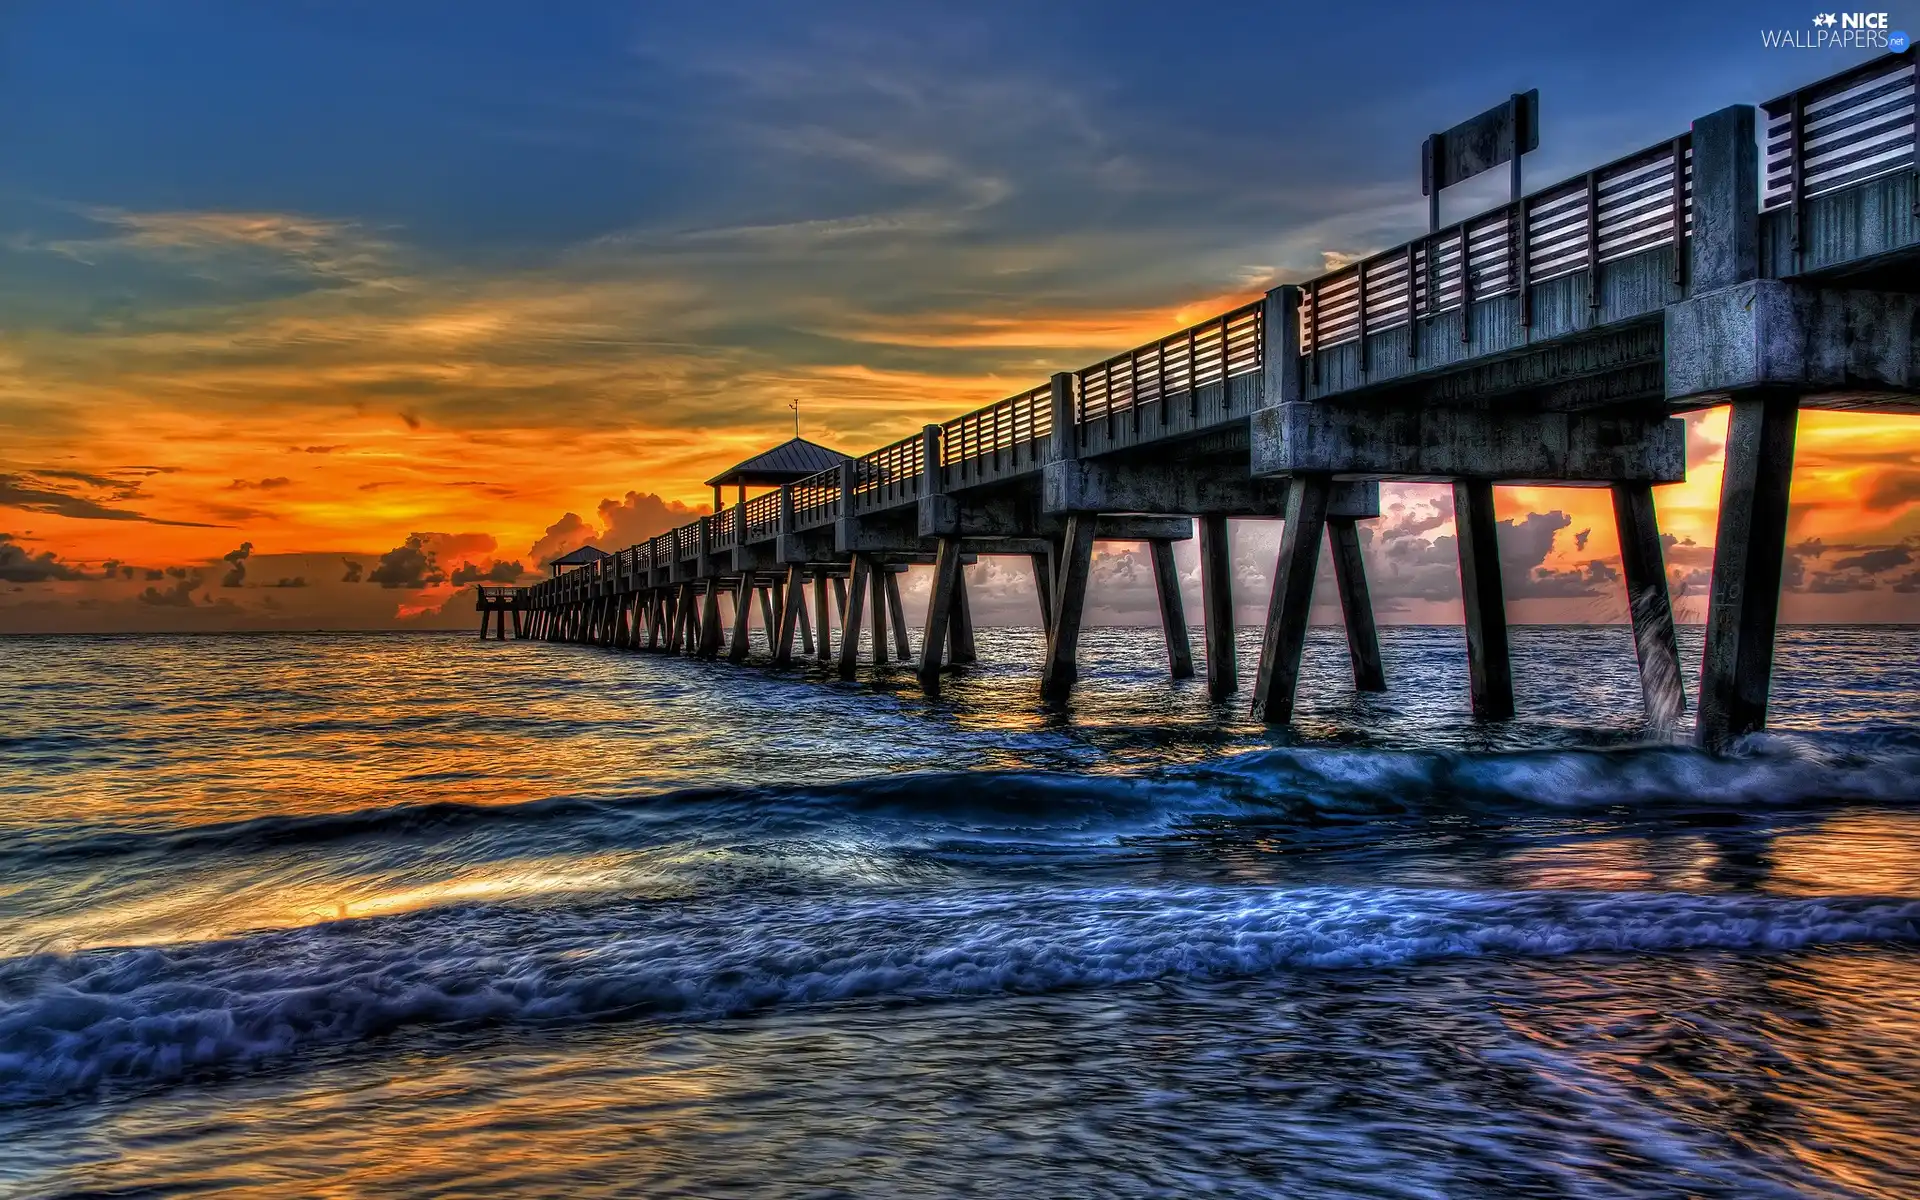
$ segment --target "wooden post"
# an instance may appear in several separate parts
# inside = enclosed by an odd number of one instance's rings
[[[816,571],[814,577],[815,623],[819,631],[813,651],[817,662],[832,661],[831,614],[829,608],[829,581],[824,571]]]
[[[1189,636],[1176,564],[1170,542],[1156,541],[1149,544],[1162,625],[1169,663],[1170,676],[1175,679],[1191,678],[1194,673]]]
[[[1326,476],[1304,475],[1291,478],[1285,512],[1285,527],[1277,559],[1253,702],[1253,715],[1270,723],[1284,723],[1291,720],[1332,482]]]
[[[770,625],[768,634],[773,640],[773,664],[778,667],[787,667],[791,662],[795,629],[804,612],[803,569],[800,564],[791,564],[783,591],[777,633]]]
[[[1342,609],[1356,690],[1366,692],[1381,692],[1386,690],[1375,622],[1356,523],[1354,518],[1331,518],[1328,529],[1337,588]]]
[[[1030,554],[1030,558],[1040,613],[1043,634],[1051,635],[1053,608],[1052,598],[1055,568],[1054,564],[1055,554],[1049,552]]]
[[[965,570],[963,565],[955,579],[953,603],[948,628],[948,660],[950,665],[966,665],[978,661]]]
[[[1651,485],[1646,483],[1614,483],[1611,490],[1646,712],[1650,722],[1660,728],[1670,727],[1684,711],[1685,702],[1666,575]]]
[[[899,585],[899,573],[889,570],[883,574],[896,655],[903,663],[911,660],[912,652],[905,620],[902,600]]]
[[[923,687],[930,692],[938,691],[943,652],[949,642],[949,624],[954,609],[955,587],[960,575],[960,538],[945,535],[939,539],[923,634],[918,675]]]
[[[1509,719],[1514,714],[1510,656],[1491,482],[1483,480],[1464,480],[1453,483],[1456,532],[1468,645],[1472,708],[1476,716],[1486,719]]]
[[[890,660],[887,643],[888,608],[886,601],[885,581],[889,573],[877,564],[870,564],[870,602],[872,626],[871,647],[871,661],[875,667],[887,664]]]
[[[839,674],[844,679],[854,679],[858,656],[858,648],[867,580],[871,565],[865,555],[857,555],[853,557],[850,586],[845,588],[841,642],[838,665]]]
[[[1202,515],[1199,521],[1203,615],[1209,697],[1219,700],[1238,690],[1235,608],[1232,587],[1231,548],[1227,520],[1225,516]]]
[[[1083,618],[1093,542],[1094,514],[1069,515],[1053,596],[1053,613],[1042,677],[1042,697],[1050,702],[1066,699],[1077,679],[1077,643]]]
[[[1696,730],[1698,744],[1713,751],[1765,726],[1785,552],[1785,541],[1799,399],[1791,394],[1735,398],[1729,418]]]
[[[755,588],[755,577],[752,571],[742,570],[736,592],[731,637],[727,657],[730,662],[737,663],[745,661],[748,654],[748,629]]]

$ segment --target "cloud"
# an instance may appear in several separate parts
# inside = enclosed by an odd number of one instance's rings
[[[445,577],[438,571],[435,554],[427,547],[427,535],[417,533],[409,536],[403,544],[383,554],[368,577],[368,582],[379,584],[382,588],[421,588],[441,583]]]
[[[593,539],[593,544],[610,552],[620,550],[685,524],[708,512],[709,505],[694,506],[668,501],[656,494],[628,491],[622,500],[602,499],[596,511],[603,531]]]
[[[175,583],[163,590],[149,585],[137,597],[138,603],[158,607],[194,607],[193,592],[200,586],[201,580],[197,574],[188,575],[183,569],[169,569],[168,574],[175,576]]]
[[[510,562],[498,561],[484,568],[471,563],[463,563],[456,567],[449,578],[449,582],[456,587],[472,583],[514,583],[525,573],[522,564],[517,561]]]
[[[296,577],[283,577],[276,582],[266,586],[277,589],[294,589],[307,587],[308,583],[304,577],[294,576]]]
[[[218,527],[203,523],[151,517],[137,511],[113,508],[72,491],[63,490],[47,482],[48,476],[72,478],[73,472],[57,472],[34,475],[0,474],[0,507],[12,507],[29,511],[78,519],[144,522],[152,524],[204,528]]]
[[[573,512],[567,512],[559,520],[548,526],[545,532],[529,549],[528,556],[542,569],[555,559],[592,542],[598,536],[595,528]]]
[[[358,561],[347,559],[342,560],[345,570],[342,580],[345,583],[357,583],[361,581],[363,572],[363,564]]]
[[[252,542],[243,542],[240,547],[224,555],[222,559],[230,565],[219,586],[226,588],[237,588],[244,585],[246,574],[245,560],[252,554],[253,546]]]
[[[275,490],[289,486],[292,482],[288,477],[280,476],[251,481],[243,479],[236,479],[223,490]]]
[[[0,581],[15,583],[36,583],[60,580],[75,580],[87,578],[83,573],[61,562],[53,552],[47,550],[34,555],[18,545],[16,535],[0,532]]]

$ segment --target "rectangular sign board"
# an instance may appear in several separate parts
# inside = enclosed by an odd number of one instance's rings
[[[1423,146],[1423,195],[1430,195],[1538,148],[1538,89],[1518,95],[1444,132],[1432,135]]]

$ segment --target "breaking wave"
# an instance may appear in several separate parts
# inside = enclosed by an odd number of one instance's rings
[[[1162,979],[1222,980],[1282,971],[1372,969],[1448,958],[1691,951],[1783,951],[1841,943],[1920,943],[1920,900],[1901,898],[1774,899],[1658,893],[1532,892],[1326,888],[1285,889],[1116,887],[1020,891],[964,890],[940,896],[772,897],[688,906],[625,902],[575,908],[456,907],[173,947],[30,956],[0,964],[0,1103],[49,1101],[116,1081],[152,1084],[284,1058],[316,1045],[361,1041],[404,1028],[558,1024],[661,1017],[700,1018],[848,1001],[898,1003],[1083,989]]]

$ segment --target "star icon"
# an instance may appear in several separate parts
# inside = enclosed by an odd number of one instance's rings
[[[1831,13],[1817,14],[1812,23],[1817,26],[1830,27],[1837,23],[1837,18],[1835,14]]]

